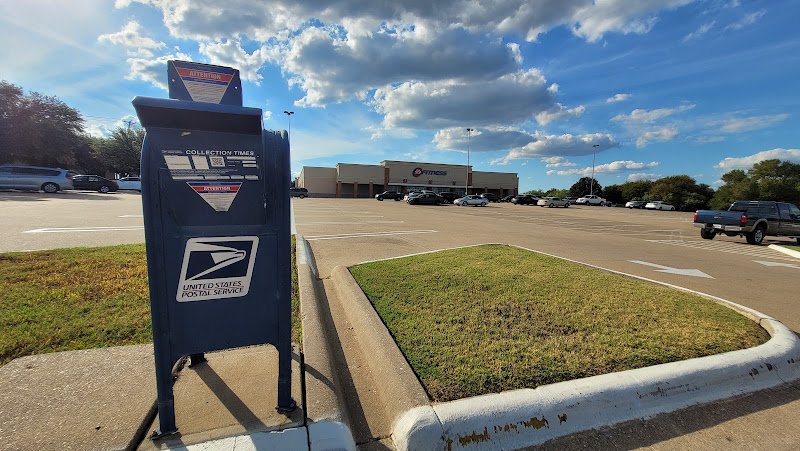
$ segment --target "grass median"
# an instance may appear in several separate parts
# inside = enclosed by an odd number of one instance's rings
[[[352,274],[376,309],[432,399],[439,402],[519,388],[533,388],[541,385],[743,349],[765,343],[770,337],[764,329],[735,311],[697,295],[613,274],[510,246],[486,245],[363,264],[350,269]]]
[[[0,366],[21,356],[51,352],[147,343],[152,342],[152,331],[145,250],[145,244],[134,244],[105,247],[60,249],[34,252],[0,254],[0,352]],[[294,241],[292,236],[292,339],[299,343],[301,339],[300,317]]]

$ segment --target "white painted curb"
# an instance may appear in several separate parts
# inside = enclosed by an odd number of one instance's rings
[[[641,419],[691,406],[765,389],[800,378],[800,341],[790,330],[774,319],[764,318],[761,323],[773,336],[767,343],[753,348],[716,355],[559,383],[531,389],[516,390],[433,405],[429,410],[419,408],[410,410],[396,423],[394,439],[398,450],[468,448],[473,450],[514,449],[539,444],[557,437],[636,419]]]
[[[326,451],[331,450],[352,451],[356,451],[356,445],[348,426],[341,422],[323,421],[324,422],[310,423],[307,427],[308,429],[309,451]]]
[[[471,449],[477,450],[516,449],[540,444],[552,439],[575,433],[678,410],[693,405],[711,402],[776,386],[800,378],[800,341],[794,333],[778,321],[759,312],[723,299],[680,287],[551,255],[557,258],[633,278],[652,282],[703,296],[737,311],[761,325],[772,337],[767,343],[753,348],[542,386],[535,389],[520,389],[416,408],[406,412],[394,425],[393,439],[397,450]]]
[[[771,249],[773,249],[788,255],[796,258],[800,258],[800,252],[779,245],[771,244],[768,247]]]

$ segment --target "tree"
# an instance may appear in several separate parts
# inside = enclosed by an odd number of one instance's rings
[[[796,204],[800,203],[800,164],[775,159],[760,161],[747,171],[736,169],[724,174],[721,179],[726,183],[718,188],[710,203],[712,209],[725,209],[733,202],[739,200],[767,200],[782,201]]]
[[[68,167],[74,164],[73,149],[83,142],[83,119],[78,111],[68,106],[56,97],[33,92],[28,96],[24,96],[21,88],[0,80],[0,150],[0,163],[19,163],[44,166],[59,166]]]
[[[543,194],[547,197],[551,197],[562,198],[569,197],[569,190],[567,189],[560,189],[552,188]]]
[[[94,154],[96,158],[104,163],[110,171],[123,174],[139,174],[140,166],[142,144],[145,134],[145,129],[138,127],[130,127],[132,128],[119,127],[113,131],[109,138],[99,138],[93,140]]]
[[[622,200],[626,201],[635,200],[644,200],[647,195],[650,191],[653,185],[653,181],[649,180],[638,180],[636,181],[626,182],[621,186],[622,196]]]
[[[677,210],[688,211],[704,208],[713,195],[713,191],[709,186],[704,184],[698,185],[695,180],[687,175],[676,175],[662,178],[655,181],[650,191],[650,195],[656,200],[661,200],[674,205]]]
[[[582,177],[580,180],[570,187],[569,191],[570,197],[581,197],[587,195],[591,193],[602,197],[602,188],[600,184],[596,180],[589,177]]]
[[[608,201],[616,204],[625,203],[621,185],[610,185],[603,189],[603,197],[607,199]]]

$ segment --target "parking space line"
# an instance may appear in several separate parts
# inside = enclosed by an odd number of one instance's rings
[[[143,230],[145,226],[116,226],[114,227],[85,227],[63,228],[46,228],[23,231],[22,233],[58,233],[81,232],[99,232],[116,231],[139,230]]]
[[[371,224],[400,224],[406,221],[369,221],[347,222],[325,221],[321,221],[319,222],[313,222],[297,223],[296,225],[300,226],[305,225],[348,225]]]
[[[781,253],[768,248],[742,244],[723,242],[701,241],[662,240],[648,240],[646,241],[657,243],[687,247],[704,250],[715,251],[737,254],[755,257],[775,259],[777,260],[796,261],[796,259],[791,257],[785,256]]]
[[[417,234],[430,233],[436,233],[436,230],[413,230],[409,231],[400,231],[378,232],[353,233],[347,234],[325,235],[307,236],[303,237],[308,241],[338,239],[354,238],[369,237],[379,237],[395,235]]]

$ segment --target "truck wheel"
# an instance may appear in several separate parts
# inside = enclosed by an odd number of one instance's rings
[[[749,233],[745,234],[746,239],[749,244],[757,245],[761,244],[764,238],[764,227],[757,227],[754,231]]]
[[[701,228],[700,234],[701,238],[709,240],[711,240],[715,237],[716,233],[712,230],[707,229],[703,228],[702,230]]]

